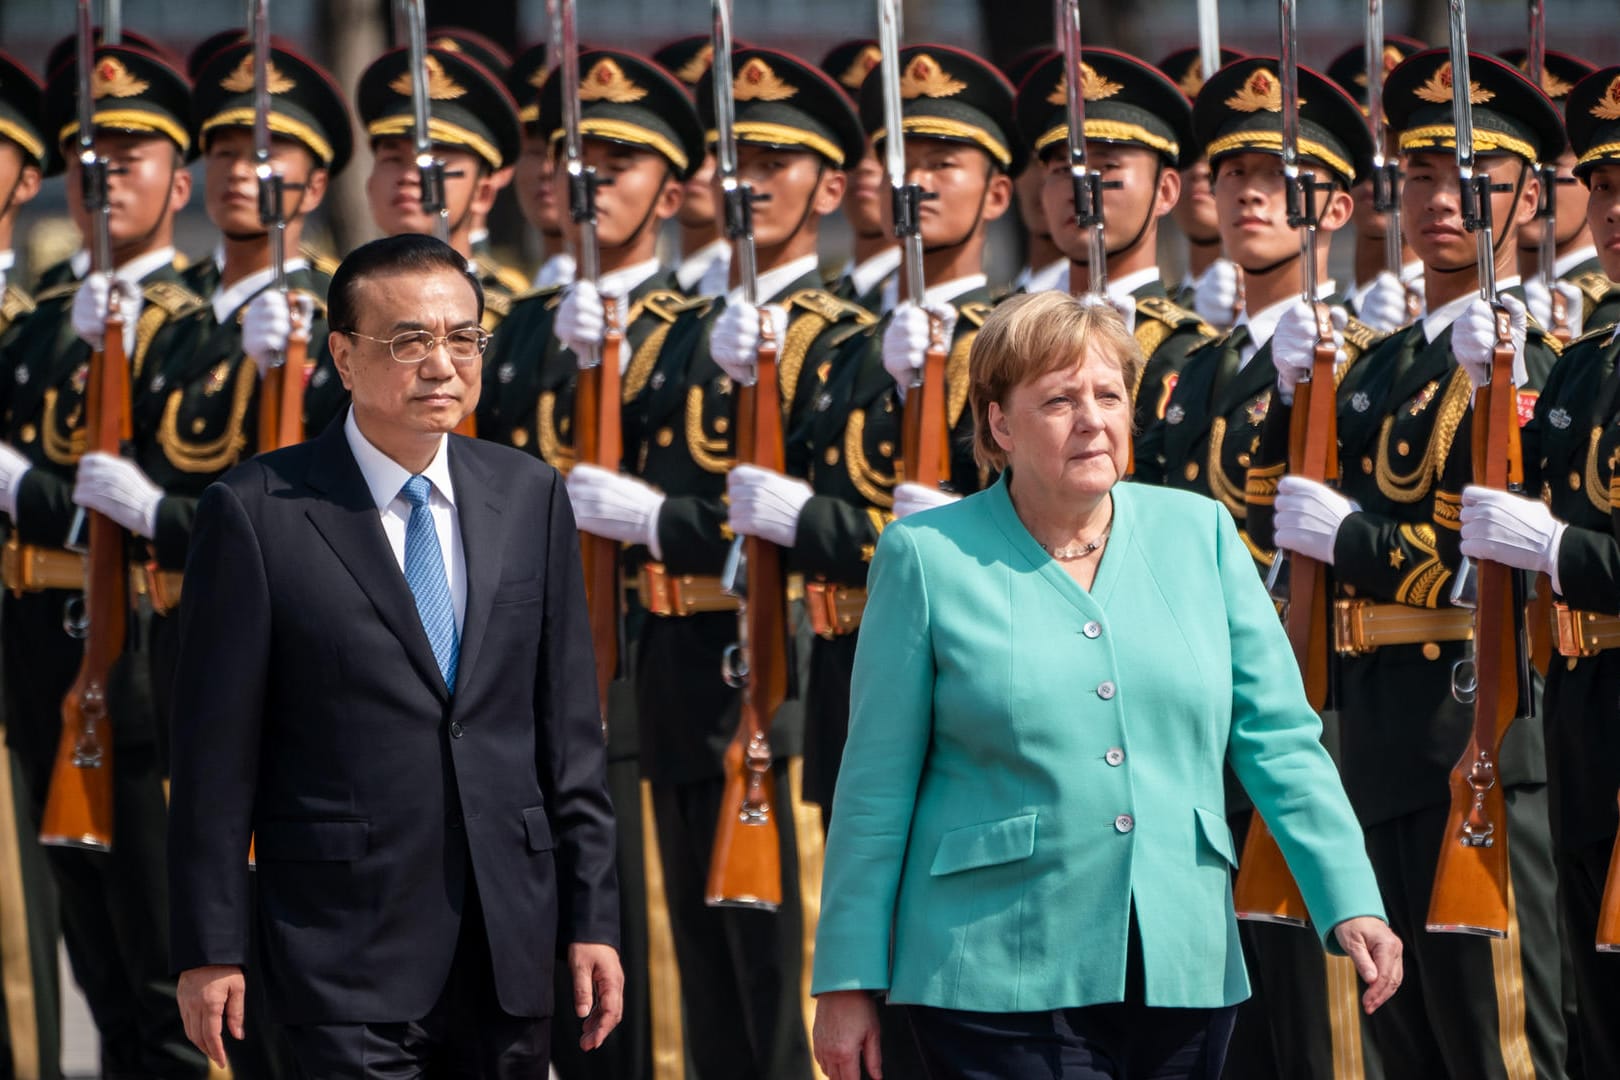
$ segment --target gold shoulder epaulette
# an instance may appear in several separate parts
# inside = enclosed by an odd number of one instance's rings
[[[682,312],[707,303],[703,297],[694,298],[675,290],[657,289],[646,294],[640,302],[643,314],[649,314],[667,324],[673,324]]]
[[[299,248],[299,254],[310,264],[312,268],[330,277],[335,273],[340,263],[339,259],[308,244],[301,244]]]
[[[1592,302],[1600,302],[1607,298],[1618,286],[1603,273],[1596,271],[1589,271],[1577,275],[1570,279]]]
[[[785,306],[790,309],[796,307],[817,315],[831,324],[850,319],[866,324],[876,323],[876,317],[857,305],[847,302],[823,289],[806,289],[795,293],[787,299]]]
[[[1567,348],[1593,340],[1601,340],[1606,344],[1613,339],[1617,331],[1617,326],[1613,323],[1593,329],[1588,330],[1580,336],[1568,343]]]
[[[1537,341],[1558,355],[1562,355],[1565,345],[1559,338],[1546,328],[1533,316],[1527,316],[1527,340]]]
[[[1351,316],[1342,332],[1346,343],[1354,346],[1362,352],[1366,352],[1380,341],[1385,335],[1373,327]]]
[[[959,318],[966,321],[975,328],[981,327],[995,306],[991,303],[977,302],[969,302],[959,306],[958,311]]]
[[[15,286],[8,285],[0,299],[0,323],[9,324],[30,313],[35,309],[35,302],[24,292]]]
[[[1163,297],[1147,297],[1137,300],[1137,312],[1158,320],[1172,327],[1195,326],[1202,336],[1213,338],[1221,336],[1219,332],[1194,313]]]
[[[203,299],[179,283],[167,281],[157,281],[144,286],[142,292],[147,303],[154,305],[166,312],[171,318],[197,309],[206,303]]]
[[[529,288],[530,280],[519,271],[487,258],[478,258],[476,262],[483,277],[492,278],[504,289],[515,296]]]
[[[80,285],[80,281],[69,281],[46,289],[36,294],[34,301],[36,306],[48,302],[75,295]]]
[[[494,315],[503,319],[510,312],[513,300],[511,296],[502,293],[486,291],[484,295],[484,305],[486,312]]]

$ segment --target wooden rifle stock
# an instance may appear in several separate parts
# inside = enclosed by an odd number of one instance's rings
[[[624,335],[617,329],[614,314],[615,300],[605,297],[603,301],[608,329],[601,344],[599,364],[578,372],[574,422],[579,460],[616,472],[620,469],[622,455],[620,358]],[[619,641],[619,543],[613,539],[586,533],[581,535],[585,583],[600,702],[605,729],[609,686],[617,669]]]
[[[1596,947],[1599,952],[1613,953],[1620,952],[1620,834],[1617,834],[1615,846],[1611,858],[1601,903],[1596,938]]]
[[[296,305],[290,305],[293,309],[293,326],[286,345],[282,364],[269,370],[261,380],[258,443],[260,453],[304,442],[303,399],[305,390],[310,328],[299,316]]]
[[[1316,305],[1318,337],[1313,356],[1311,380],[1297,383],[1289,433],[1289,472],[1323,483],[1338,479],[1335,378],[1335,349],[1331,319],[1326,305]],[[1304,682],[1307,698],[1314,709],[1322,712],[1328,701],[1330,652],[1327,568],[1319,561],[1290,552],[1285,626]],[[1309,925],[1306,904],[1275,840],[1258,812],[1252,818],[1234,888],[1234,907],[1239,918],[1301,926]]]
[[[1473,728],[1469,743],[1450,775],[1451,801],[1427,918],[1427,930],[1506,937],[1509,919],[1509,867],[1505,799],[1497,766],[1504,737],[1518,710],[1520,701],[1520,633],[1523,614],[1512,568],[1496,563],[1478,562],[1474,634],[1476,688]],[[1512,381],[1513,354],[1506,310],[1497,307],[1497,346],[1493,357],[1491,382],[1476,392],[1472,450],[1475,482],[1501,491],[1522,483],[1515,390]]]
[[[946,349],[941,321],[930,315],[930,342],[925,355],[921,385],[910,388],[904,408],[902,457],[903,474],[906,481],[936,488],[950,479],[950,464],[946,404]]]
[[[87,512],[88,536],[87,575],[84,601],[88,633],[79,671],[62,704],[62,728],[39,833],[41,844],[108,852],[113,847],[113,730],[108,691],[111,669],[124,651],[127,630],[128,560],[125,531],[115,522],[99,513]],[[123,346],[123,319],[114,302],[105,322],[103,348],[93,354],[87,396],[89,450],[118,455],[133,436],[128,362]]]
[[[787,655],[786,584],[780,548],[765,539],[751,536],[745,538],[747,588],[739,618],[741,702],[738,731],[724,755],[725,785],[707,882],[706,903],[776,911],[782,901],[782,876],[776,799],[769,732],[775,712],[787,696]],[[767,315],[762,320],[755,386],[738,388],[735,426],[739,460],[781,472],[785,471],[774,329]]]

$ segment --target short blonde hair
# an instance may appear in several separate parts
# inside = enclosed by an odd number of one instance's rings
[[[1108,301],[1088,296],[1076,298],[1054,290],[1012,297],[997,305],[977,334],[970,351],[969,396],[974,422],[974,458],[982,469],[1002,470],[1007,458],[990,430],[988,410],[992,402],[1004,405],[1008,394],[1015,386],[1076,364],[1091,350],[1118,360],[1126,388],[1128,403],[1134,414],[1136,391],[1146,359],[1120,313]]]

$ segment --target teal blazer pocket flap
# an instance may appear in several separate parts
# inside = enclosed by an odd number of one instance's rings
[[[1214,852],[1223,858],[1234,868],[1239,865],[1231,830],[1223,816],[1213,811],[1199,807],[1194,808],[1200,831],[1205,841]]]
[[[1037,814],[1032,813],[995,821],[957,828],[944,834],[939,843],[930,871],[931,876],[943,876],[971,869],[1007,863],[1030,857],[1034,851]]]
[[[532,807],[524,809],[523,814],[529,849],[534,852],[552,850],[555,845],[544,807]]]
[[[361,820],[275,820],[262,823],[255,829],[254,840],[255,856],[257,860],[278,861],[347,862],[358,860],[366,854],[369,834],[369,822]]]

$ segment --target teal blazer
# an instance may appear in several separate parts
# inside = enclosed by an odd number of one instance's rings
[[[1278,840],[1328,948],[1333,925],[1353,916],[1385,916],[1362,836],[1327,752],[1283,629],[1230,516],[1219,503],[1195,494],[1131,484],[1115,485],[1112,531],[1089,594],[1043,551],[1016,516],[1004,479],[986,491],[890,525],[877,546],[854,668],[850,725],[827,843],[812,991],[887,990],[890,1001],[987,1012],[1039,1011],[1123,1000],[1129,908],[1137,908],[1148,1006],[1208,1008],[1236,1004],[1249,994],[1229,886],[1236,850],[1225,819],[1222,765],[1229,762]]]

